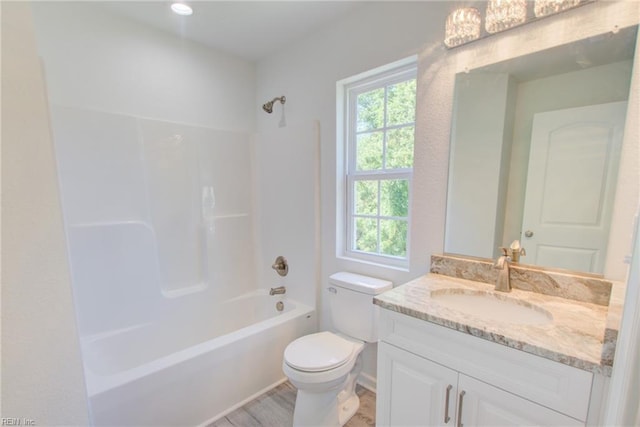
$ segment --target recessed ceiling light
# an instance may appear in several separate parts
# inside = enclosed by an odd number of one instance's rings
[[[192,15],[193,11],[191,7],[185,4],[181,3],[173,3],[171,6],[172,11],[177,14],[185,16]]]

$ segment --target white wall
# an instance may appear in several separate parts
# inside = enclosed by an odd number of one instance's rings
[[[638,404],[640,397],[640,366],[637,361],[640,357],[640,210],[637,210],[635,228],[634,253],[630,260],[630,267],[624,304],[625,308],[618,337],[614,363],[609,387],[610,393],[607,400],[606,412],[603,424],[608,426],[623,425],[640,425],[640,408]]]
[[[38,50],[44,61],[51,104],[74,107],[209,127],[220,130],[253,131],[256,109],[254,80],[256,67],[251,63],[114,15],[100,6],[99,2],[35,2],[33,7]]]
[[[441,49],[440,39],[449,5],[445,2],[372,2],[364,5],[327,28],[258,63],[257,70],[257,99],[260,104],[276,96],[287,95],[286,107],[287,121],[290,125],[300,125],[315,120],[320,120],[321,209],[322,265],[318,287],[322,310],[322,296],[328,276],[337,271],[350,271],[389,279],[398,285],[427,271],[430,247],[442,247],[441,238],[413,239],[411,243],[411,271],[384,268],[338,258],[336,254],[336,87],[337,81],[410,56],[430,46]],[[278,118],[273,116],[279,113],[277,106],[273,115],[257,113],[257,132],[265,132],[276,127]],[[366,372],[375,377],[375,348],[365,353]],[[322,329],[331,328],[327,316],[322,316]],[[424,219],[423,211],[413,211],[417,221]],[[444,210],[444,199],[430,207]],[[421,192],[421,186],[416,184],[413,191]],[[423,144],[418,135],[416,144]],[[440,183],[446,185],[446,178]]]
[[[41,67],[37,54],[29,5],[21,2],[2,2],[2,11],[2,265],[2,417],[29,418],[37,425],[89,425],[89,417],[80,352],[75,322],[70,279],[52,141],[50,131],[46,93]]]

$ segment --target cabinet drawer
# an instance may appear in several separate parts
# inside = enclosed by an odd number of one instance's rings
[[[593,377],[591,373],[450,329],[388,310],[381,310],[380,339],[472,377],[582,421],[586,421]]]

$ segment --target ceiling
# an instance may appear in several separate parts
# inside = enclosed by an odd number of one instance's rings
[[[113,13],[203,44],[216,49],[224,51],[250,61],[257,61],[298,40],[318,30],[329,23],[361,7],[365,2],[345,1],[197,1],[185,2],[192,6],[194,13],[190,16],[178,16],[170,10],[171,1],[109,1],[101,2],[101,6]]]

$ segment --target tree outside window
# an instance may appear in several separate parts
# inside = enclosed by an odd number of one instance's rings
[[[415,125],[416,87],[415,68],[380,79],[371,84],[371,80],[361,85],[355,84],[348,89],[348,104],[347,136],[348,156],[347,177],[348,187],[347,250],[351,252],[403,259],[408,258],[410,184],[412,172]]]

